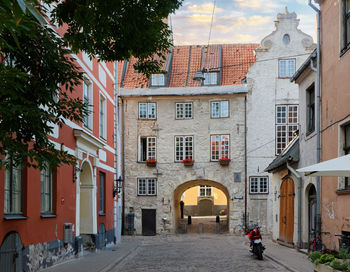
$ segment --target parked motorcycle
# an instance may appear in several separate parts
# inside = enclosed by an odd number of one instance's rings
[[[256,226],[249,228],[250,227],[247,228],[246,233],[247,234],[250,241],[251,252],[256,255],[259,260],[262,260],[263,258],[263,252],[265,249],[265,248],[262,243],[262,239],[259,227],[257,226]]]

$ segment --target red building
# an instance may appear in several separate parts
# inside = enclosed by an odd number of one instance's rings
[[[63,149],[77,158],[77,167],[65,165],[54,170],[40,170],[31,168],[19,169],[13,167],[9,170],[0,169],[0,271],[35,271],[81,253],[84,248],[101,248],[110,243],[115,242],[115,235],[116,223],[114,217],[114,204],[113,194],[115,169],[114,164],[115,151],[114,136],[114,108],[115,104],[114,95],[116,72],[114,63],[98,62],[96,58],[90,60],[86,54],[73,55],[77,64],[84,71],[84,82],[72,93],[90,104],[92,111],[89,116],[85,116],[83,123],[77,123],[67,120],[62,128],[56,127],[53,134],[48,136],[58,149]]]

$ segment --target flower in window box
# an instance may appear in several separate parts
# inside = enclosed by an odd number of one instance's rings
[[[155,159],[151,158],[149,159],[148,159],[145,161],[147,166],[151,167],[155,167],[157,162],[156,161]]]
[[[221,157],[219,160],[220,165],[225,166],[229,165],[229,164],[231,160],[229,158],[225,157]]]
[[[186,166],[192,166],[194,162],[195,161],[191,158],[187,158],[182,161],[185,167]]]

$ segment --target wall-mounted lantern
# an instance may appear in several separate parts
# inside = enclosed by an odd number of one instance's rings
[[[113,197],[114,199],[117,193],[119,194],[121,191],[123,184],[123,180],[121,176],[119,176],[119,178],[114,181],[116,182],[113,190]]]
[[[77,178],[77,172],[82,172],[84,171],[77,166],[73,166],[73,182],[74,184]]]

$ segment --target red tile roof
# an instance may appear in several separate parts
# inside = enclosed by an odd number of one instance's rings
[[[171,62],[168,73],[169,83],[166,87],[193,87],[200,86],[200,82],[192,80],[197,72],[204,68],[211,70],[218,70],[221,74],[221,85],[236,85],[241,84],[242,79],[244,79],[250,67],[255,61],[255,56],[254,51],[258,46],[258,44],[225,44],[221,45],[210,45],[207,52],[207,46],[198,45],[184,46],[174,46],[172,53],[167,55],[167,60],[163,65],[162,69],[165,70],[168,62]],[[131,58],[127,67],[123,72],[125,76],[122,80],[122,88],[147,88],[149,85],[149,80],[142,74],[135,73],[133,66],[136,62],[136,58]]]

